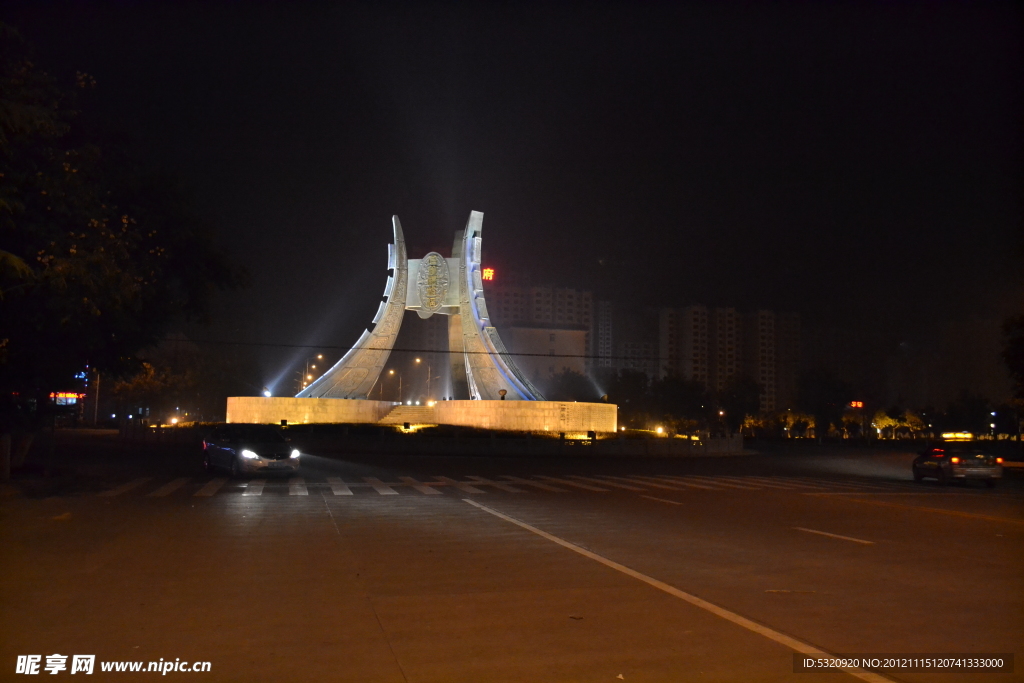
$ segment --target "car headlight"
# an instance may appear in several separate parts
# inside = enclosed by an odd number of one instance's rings
[[[290,458],[299,458],[301,452],[297,449],[293,449],[290,454]]]
[[[257,453],[247,449],[241,451],[241,455],[245,458],[250,459],[256,459],[259,457]]]

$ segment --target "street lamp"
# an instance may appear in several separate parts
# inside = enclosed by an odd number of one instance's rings
[[[397,373],[399,381],[399,403],[402,399],[402,377],[401,373]],[[389,370],[389,375],[392,376],[397,375],[394,369]],[[383,383],[382,388],[383,390]]]

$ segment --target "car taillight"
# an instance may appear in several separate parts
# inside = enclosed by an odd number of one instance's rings
[[[996,459],[996,463],[998,464],[1002,464],[1003,462],[1003,458],[1001,457],[997,457]]]
[[[955,464],[960,462],[960,458],[955,456],[951,458],[951,463]]]

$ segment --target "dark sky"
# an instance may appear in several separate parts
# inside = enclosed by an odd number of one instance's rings
[[[391,214],[401,216],[413,258],[431,249],[446,250],[471,209],[484,211],[484,261],[500,270],[524,269],[556,284],[586,287],[637,306],[693,303],[798,310],[809,321],[888,327],[900,335],[964,315],[997,317],[1022,308],[1021,12],[1011,3],[506,4],[502,6],[291,3],[32,3],[9,4],[2,16],[35,44],[41,62],[67,83],[76,69],[97,78],[89,115],[131,135],[156,161],[173,167],[195,191],[198,205],[219,225],[219,238],[255,276],[251,289],[222,298],[214,335],[273,342],[350,344],[372,315],[383,287]]]

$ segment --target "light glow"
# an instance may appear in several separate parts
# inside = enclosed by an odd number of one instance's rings
[[[174,417],[176,418],[171,418],[170,422],[171,422],[172,425],[178,423],[178,418]]]
[[[251,459],[257,459],[259,458],[258,454],[248,449],[241,450],[241,454],[244,458]]]
[[[658,426],[655,431],[657,432],[655,433],[661,434],[664,432],[663,428],[660,426]]]
[[[948,432],[942,434],[942,439],[952,441],[968,441],[973,439],[973,434],[969,432]]]
[[[290,454],[290,458],[295,459],[300,457],[300,451],[297,449],[293,449]]]

